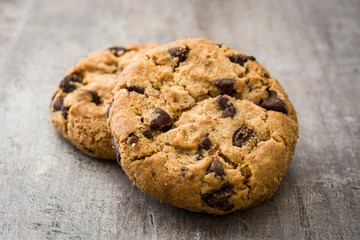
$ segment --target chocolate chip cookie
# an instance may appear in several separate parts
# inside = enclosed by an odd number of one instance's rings
[[[298,134],[298,127],[296,113],[284,90],[276,79],[252,56],[248,56],[225,45],[219,45],[202,38],[178,41],[149,50],[144,56],[142,61],[135,62],[127,67],[120,75],[120,79],[113,91],[114,101],[109,113],[108,123],[118,152],[121,156],[121,165],[132,182],[143,191],[160,200],[193,211],[200,211],[215,214],[225,214],[238,210],[243,210],[255,205],[272,196],[285,174],[286,170],[292,159]]]
[[[51,101],[50,110],[51,121],[58,131],[68,140],[83,152],[90,156],[102,159],[116,159],[116,154],[111,144],[111,138],[106,125],[106,111],[111,103],[112,99],[112,95],[111,91],[115,85],[120,72],[132,61],[137,59],[147,50],[155,46],[151,44],[142,44],[123,47],[114,47],[101,51],[90,54],[80,61],[65,74],[54,94]]]

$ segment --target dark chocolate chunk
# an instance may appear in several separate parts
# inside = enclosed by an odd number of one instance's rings
[[[232,103],[223,95],[221,95],[217,100],[218,104],[219,104],[221,109],[223,109],[222,118],[225,118],[230,116],[232,119],[236,112],[236,110]]]
[[[113,104],[113,102],[111,102],[110,106],[107,108],[106,113],[106,118],[110,117],[109,116],[110,110]]]
[[[241,147],[252,137],[254,136],[254,134],[253,130],[245,126],[243,126],[240,128],[234,133],[232,143],[234,146]]]
[[[207,205],[210,207],[215,208],[219,210],[225,211],[229,211],[234,208],[234,205],[229,202],[229,198],[234,194],[234,192],[230,186],[225,186],[219,190],[202,196],[202,199],[205,203]]]
[[[82,80],[78,75],[72,74],[74,75],[69,75],[64,78],[67,79],[69,81],[73,82],[77,82],[81,83],[82,81]]]
[[[173,120],[171,118],[168,113],[161,109],[155,109],[155,113],[158,114],[158,117],[151,122],[150,125],[151,130],[155,131],[159,130],[163,132],[166,132],[171,129],[173,124]]]
[[[231,116],[229,117],[233,118],[234,114],[235,116],[236,110],[232,103],[230,102],[228,102],[228,105],[224,110],[222,114],[222,118],[225,118]]]
[[[220,44],[215,44],[220,48],[221,48],[223,44],[224,43],[218,43]]]
[[[226,96],[222,95],[220,95],[217,100],[217,101],[221,108],[222,109],[224,110],[228,105],[229,100],[228,99]]]
[[[205,134],[205,135],[201,143],[201,147],[205,149],[205,150],[209,150],[211,147],[211,142],[208,137],[209,133]]]
[[[74,79],[78,79],[78,77],[76,76],[70,75],[68,76],[67,76],[61,81],[59,86],[63,91],[64,92],[68,93],[74,91],[76,88],[77,87],[69,82],[76,82],[78,81],[73,81]]]
[[[62,114],[65,119],[67,119],[69,108],[70,110],[70,107],[66,107],[64,105],[61,109]]]
[[[138,86],[126,86],[125,88],[130,92],[134,91],[141,94],[144,94],[145,88]]]
[[[101,104],[100,103],[100,98],[96,92],[94,91],[90,91],[90,90],[87,92],[91,95],[92,99],[91,101],[97,105]]]
[[[148,127],[146,127],[142,132],[142,133],[146,138],[151,139],[153,137],[152,134],[152,130]]]
[[[63,97],[60,97],[56,99],[53,104],[53,109],[56,111],[60,111],[62,109],[64,100]]]
[[[226,94],[231,96],[233,92],[235,81],[234,79],[230,78],[218,78],[214,80],[215,86],[220,89],[222,94]]]
[[[216,159],[214,159],[206,171],[206,175],[207,174],[214,172],[216,174],[214,175],[218,175],[220,176],[225,175],[225,174],[222,162],[220,160]]]
[[[186,60],[187,56],[189,51],[188,48],[182,47],[172,47],[174,48],[170,48],[169,51],[168,51],[172,58],[178,58],[179,62],[182,62]]]
[[[232,56],[231,55],[230,60],[231,62],[236,63],[242,66],[244,66],[245,63],[250,60],[251,61],[255,61],[256,59],[256,58],[252,56],[249,56],[237,54]]]
[[[129,50],[123,47],[115,46],[117,47],[112,47],[108,49],[117,57],[121,56],[122,54],[127,52],[129,51]],[[122,53],[121,55],[120,53],[121,51]]]
[[[203,157],[202,152],[203,151],[199,148],[196,153],[196,159],[197,161],[201,159]]]
[[[287,108],[284,102],[280,99],[275,91],[269,91],[269,96],[268,98],[263,100],[260,104],[260,106],[268,110],[271,110],[281,112],[285,114],[289,113],[288,112]]]
[[[208,156],[211,156],[215,154],[219,147],[219,146],[218,142],[214,147],[213,149],[208,152]]]
[[[121,163],[121,157],[118,147],[116,146],[114,138],[112,138],[111,141],[111,143],[116,153],[117,161],[120,165]]]
[[[137,143],[139,139],[134,133],[130,133],[128,138],[129,144]]]

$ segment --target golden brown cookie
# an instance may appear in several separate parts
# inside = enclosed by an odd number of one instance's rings
[[[143,191],[160,200],[193,211],[201,211],[216,214],[224,214],[249,208],[272,196],[285,174],[287,167],[291,162],[298,134],[296,113],[285,92],[281,86],[254,57],[245,55],[224,45],[219,45],[202,38],[197,38],[178,41],[149,50],[142,59],[128,66],[120,75],[120,81],[114,89],[114,101],[109,112],[108,124],[121,157],[121,165],[132,182]]]
[[[55,92],[51,100],[50,113],[52,123],[63,136],[83,152],[90,156],[102,159],[116,159],[116,154],[111,144],[111,138],[106,125],[106,111],[112,100],[112,95],[111,91],[115,85],[120,72],[131,62],[137,59],[147,50],[155,46],[152,44],[142,44],[123,47],[115,47],[105,50],[93,53],[82,59],[66,73]]]

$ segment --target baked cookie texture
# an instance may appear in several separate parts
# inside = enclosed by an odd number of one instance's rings
[[[118,152],[121,156],[121,166],[132,182],[141,190],[160,200],[188,210],[205,212],[215,214],[225,214],[238,210],[243,210],[255,205],[272,196],[285,175],[286,170],[292,159],[298,134],[298,127],[296,113],[284,90],[276,79],[253,57],[223,45],[219,45],[202,38],[197,38],[178,41],[149,50],[142,59],[128,66],[120,75],[120,79],[113,91],[114,101],[109,112],[108,125],[114,138],[114,143]]]
[[[118,77],[120,73],[128,64],[137,59],[147,50],[148,50],[156,45],[151,44],[141,44],[122,47],[113,47],[106,50],[96,52],[89,55],[79,61],[70,69],[66,73],[64,77],[55,91],[51,100],[50,111],[51,120],[56,129],[68,140],[79,149],[86,154],[93,157],[103,159],[116,159],[116,154],[111,144],[111,138],[106,125],[106,111],[111,103],[113,97],[111,92],[115,85]]]

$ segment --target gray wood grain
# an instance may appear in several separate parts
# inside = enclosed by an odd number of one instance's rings
[[[360,169],[360,0],[323,0],[205,1],[174,1],[154,0],[112,1],[0,0],[0,239],[231,239],[360,239]],[[85,156],[62,138],[51,125],[48,114],[48,107],[51,94],[64,72],[87,53],[112,46],[144,42],[163,43],[183,38],[202,36],[254,55],[283,85],[298,112],[300,134],[293,162],[278,190],[272,198],[249,210],[224,216],[214,216],[182,210],[151,198],[133,186],[119,166],[114,162],[96,160]]]

